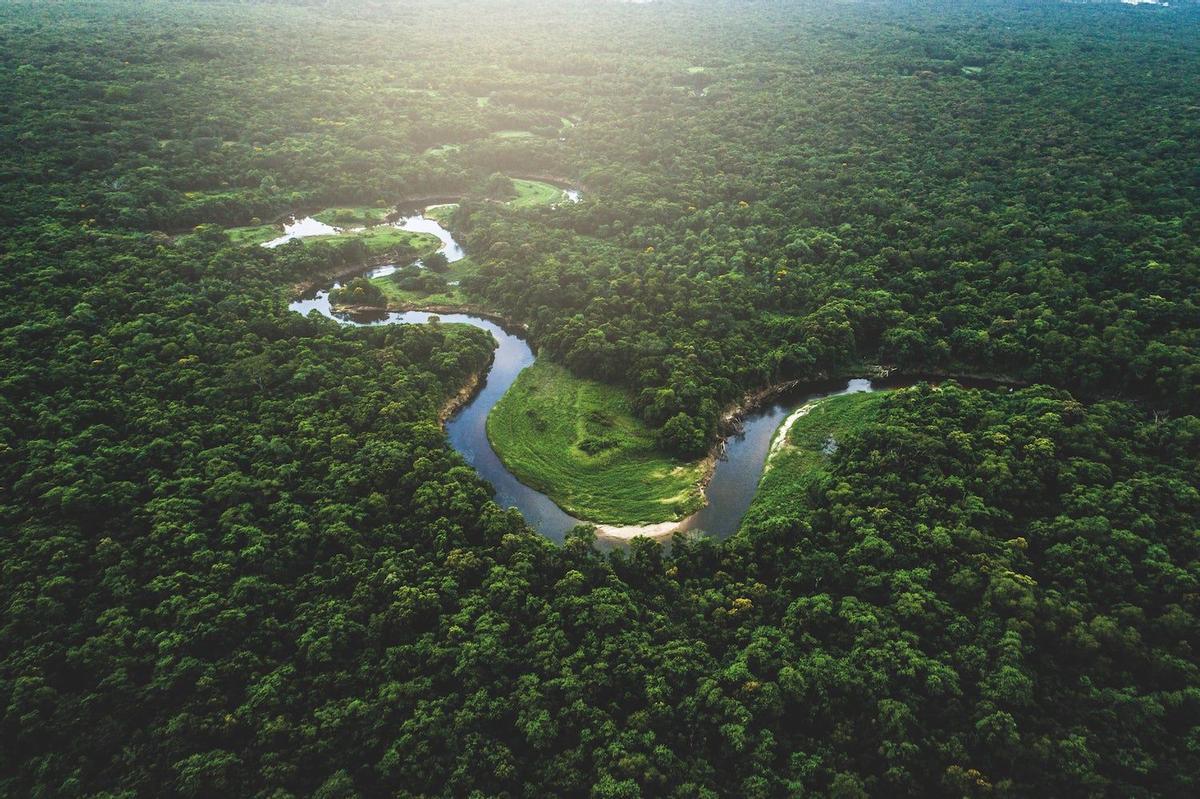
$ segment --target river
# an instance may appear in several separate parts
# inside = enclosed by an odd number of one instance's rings
[[[329,291],[342,285],[336,282],[326,288],[291,303],[290,308],[305,315],[315,311],[344,324],[369,325],[428,322],[435,315],[444,323],[468,324],[489,331],[498,343],[492,366],[479,393],[446,423],[450,443],[494,488],[496,502],[503,507],[517,507],[529,524],[554,541],[562,541],[566,533],[582,522],[560,509],[548,496],[520,482],[500,461],[486,435],[486,418],[522,370],[534,362],[535,355],[524,339],[493,321],[473,315],[419,311],[389,312],[354,317],[334,312],[329,300]],[[721,539],[734,533],[754,498],[773,436],[783,420],[797,408],[815,399],[842,394],[876,390],[870,380],[857,379],[792,390],[744,416],[741,432],[726,439],[723,454],[705,491],[708,502],[702,510],[668,527],[672,530],[696,530]],[[442,251],[451,262],[464,256],[460,246],[439,222],[420,213],[391,222],[406,229],[435,234],[442,242]],[[296,237],[327,234],[311,217],[290,221],[286,232]],[[386,265],[363,271],[368,278],[396,272],[398,265]],[[620,531],[599,535],[602,543],[612,544],[622,539]]]

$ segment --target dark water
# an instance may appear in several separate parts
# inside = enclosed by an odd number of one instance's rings
[[[485,430],[487,416],[523,369],[532,364],[535,356],[524,339],[487,319],[467,314],[436,314],[422,311],[384,312],[367,317],[350,317],[333,313],[326,289],[289,305],[293,310],[306,314],[315,311],[345,324],[366,325],[427,322],[434,315],[444,323],[462,323],[488,330],[498,342],[493,364],[479,393],[446,424],[450,444],[495,488],[495,501],[503,507],[516,507],[527,521],[547,537],[560,542],[566,533],[581,522],[560,509],[548,496],[521,483],[501,462],[489,443]],[[875,390],[870,380],[853,380],[843,383],[813,386],[788,393],[745,417],[741,434],[728,438],[725,451],[706,490],[708,505],[680,523],[678,529],[702,531],[720,539],[735,533],[753,499],[773,437],[781,422],[795,409],[812,400],[840,394]],[[434,233],[443,241],[443,250],[452,261],[462,257],[462,251],[446,230],[433,220],[417,214],[413,229]],[[390,265],[366,271],[367,276],[387,275],[398,267]]]
[[[736,532],[744,515],[753,501],[775,433],[787,416],[801,406],[816,399],[850,393],[869,392],[875,390],[870,379],[852,379],[847,382],[832,384],[819,390],[809,387],[782,395],[770,404],[751,413],[744,420],[742,433],[726,440],[724,458],[718,462],[711,481],[706,489],[708,505],[681,523],[681,530],[702,530],[715,537],[724,538]]]

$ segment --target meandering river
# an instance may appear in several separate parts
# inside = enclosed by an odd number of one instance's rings
[[[561,541],[567,532],[582,522],[560,509],[548,496],[520,482],[502,463],[486,437],[486,417],[523,369],[533,363],[535,355],[524,339],[493,321],[472,315],[451,313],[437,314],[424,311],[382,312],[364,318],[335,313],[329,301],[329,291],[342,285],[337,283],[291,303],[290,308],[306,315],[314,310],[346,325],[369,325],[428,322],[435,315],[443,322],[469,324],[489,331],[499,344],[482,390],[446,423],[450,444],[495,488],[495,500],[503,507],[516,507],[530,524],[552,540]],[[678,523],[662,526],[673,530],[699,530],[721,539],[735,533],[755,494],[773,437],[781,422],[795,409],[816,399],[840,394],[875,390],[870,380],[857,380],[798,389],[783,395],[744,416],[741,432],[725,440],[724,452],[705,491],[709,503],[701,510]],[[432,233],[443,243],[441,250],[451,262],[462,258],[462,250],[447,229],[421,212],[392,223],[409,230]],[[294,237],[328,234],[315,219],[293,219],[285,230]],[[366,277],[382,276],[397,270],[396,264],[365,270]],[[601,540],[618,540],[632,531],[615,531],[606,535],[602,529]]]

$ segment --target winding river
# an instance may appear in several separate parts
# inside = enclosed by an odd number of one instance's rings
[[[568,531],[582,522],[560,509],[548,496],[520,482],[502,463],[488,441],[485,426],[488,415],[522,370],[534,362],[535,355],[525,340],[493,321],[472,315],[418,311],[383,312],[363,318],[333,312],[328,293],[342,284],[337,283],[291,303],[290,308],[305,315],[315,311],[346,325],[369,325],[428,322],[435,315],[444,323],[468,324],[489,331],[498,343],[493,363],[478,394],[447,422],[449,442],[495,489],[495,500],[503,507],[516,507],[530,524],[550,539],[561,542]],[[724,452],[705,491],[708,501],[704,508],[680,522],[657,526],[660,535],[679,530],[696,530],[721,539],[733,534],[753,500],[775,432],[787,416],[814,399],[876,389],[870,380],[857,379],[841,383],[798,388],[744,416],[741,432],[725,440]],[[402,217],[391,223],[409,230],[432,233],[442,241],[442,251],[451,262],[463,257],[462,249],[444,227],[422,213]],[[310,218],[290,220],[284,236],[263,246],[272,246],[290,238],[330,233],[327,226]],[[610,543],[630,537],[632,528],[600,528],[600,541]],[[368,278],[394,273],[399,266],[386,265],[364,271]]]

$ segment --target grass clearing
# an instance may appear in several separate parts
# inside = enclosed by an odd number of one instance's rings
[[[787,444],[776,458],[788,457],[788,466],[790,470],[809,473],[824,472],[832,454],[836,449],[838,440],[854,433],[872,421],[879,404],[888,395],[886,391],[842,395],[818,401],[807,414],[797,419],[787,436]]]
[[[282,231],[278,226],[267,224],[263,225],[248,226],[229,228],[225,231],[233,244],[247,246],[261,244],[281,236]]]
[[[680,519],[704,505],[698,485],[704,474],[704,462],[682,463],[657,450],[652,431],[633,415],[630,397],[621,389],[577,377],[559,365],[540,359],[522,373],[487,418],[488,437],[500,458],[520,480],[548,494],[556,503],[580,519],[617,524],[646,524]]]
[[[497,138],[508,139],[533,138],[535,134],[527,130],[519,130],[508,129],[495,131],[492,135]]]
[[[372,225],[380,223],[385,221],[392,209],[375,207],[347,207],[325,209],[312,216],[323,223],[339,227]]]
[[[321,242],[337,242],[349,239],[359,239],[364,243],[370,255],[381,255],[393,250],[404,249],[411,250],[422,254],[436,251],[442,245],[439,239],[431,234],[408,231],[385,225],[354,231],[348,231],[334,235],[325,235],[308,237],[300,240],[306,244]]]
[[[517,192],[517,196],[506,203],[509,207],[518,208],[525,208],[552,205],[565,200],[566,195],[563,189],[545,182],[539,181],[513,178],[512,182],[514,188]]]

